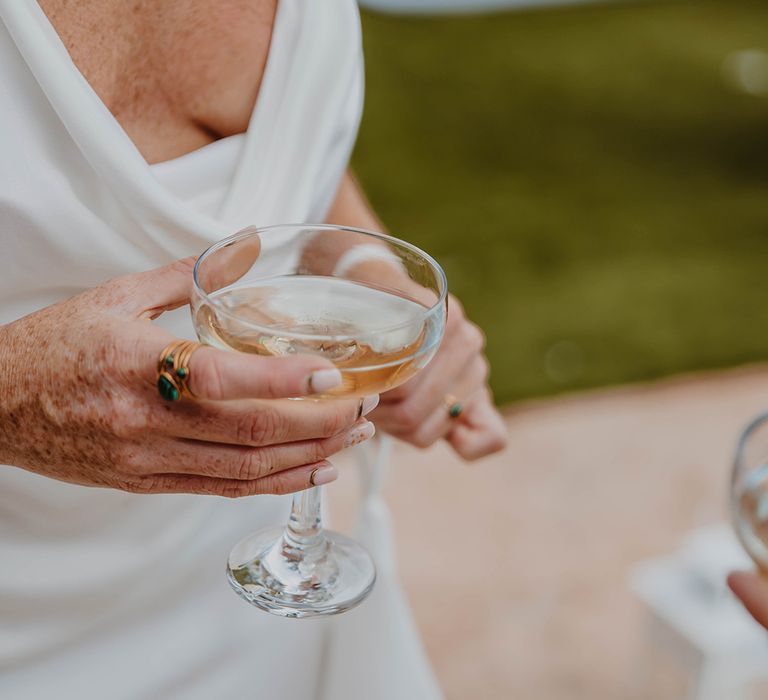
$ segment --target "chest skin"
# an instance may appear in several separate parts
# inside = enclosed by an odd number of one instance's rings
[[[278,0],[54,0],[39,0],[41,6],[64,43],[75,64],[150,164],[180,156],[220,138],[245,131],[257,97],[267,59]]]

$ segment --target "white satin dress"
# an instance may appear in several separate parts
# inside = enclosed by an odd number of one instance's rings
[[[252,609],[228,590],[223,571],[227,552],[246,532],[285,521],[290,503],[285,498],[264,496],[238,500],[182,495],[144,496],[66,484],[10,466],[0,468],[0,697],[4,700],[248,699],[281,700],[433,699],[441,697],[394,576],[387,512],[377,494],[380,474],[367,465],[365,473],[368,494],[361,512],[359,534],[376,557],[380,575],[374,594],[356,610],[331,620],[285,620]],[[74,65],[52,26],[34,0],[0,0],[0,323],[8,322],[121,274],[144,270],[199,252],[218,239],[246,225],[323,220],[348,162],[361,114],[363,91],[359,17],[353,0],[280,0],[261,91],[246,134],[229,137],[176,159],[150,167]],[[186,309],[161,320],[180,335],[194,337]],[[360,454],[372,463],[377,454],[370,448]]]

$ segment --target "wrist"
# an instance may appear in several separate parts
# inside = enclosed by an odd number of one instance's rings
[[[394,266],[399,272],[403,272],[402,263],[399,257],[385,247],[379,244],[363,243],[354,246],[348,249],[337,261],[331,275],[338,277],[346,277],[351,270],[360,263],[369,262],[384,262]]]

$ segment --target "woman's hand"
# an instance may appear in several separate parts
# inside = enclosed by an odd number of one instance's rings
[[[728,578],[728,584],[732,591],[741,601],[752,616],[759,624],[768,629],[768,580],[756,572],[741,571],[730,574]]]
[[[494,404],[487,382],[489,366],[483,352],[485,340],[482,331],[465,317],[463,308],[455,297],[449,296],[445,336],[438,352],[430,364],[407,383],[382,395],[381,403],[372,416],[379,428],[419,447],[426,447],[444,437],[463,458],[473,460],[504,449],[507,439],[506,427]],[[458,418],[450,418],[446,396],[455,396],[464,409]]]
[[[228,496],[291,492],[307,488],[314,472],[313,483],[326,483],[336,478],[335,469],[324,459],[346,446],[373,436],[373,425],[360,417],[374,407],[378,397],[320,402],[273,400],[327,390],[342,381],[337,369],[318,357],[266,358],[200,347],[189,358],[189,388],[198,398],[168,404],[160,398],[155,385],[158,355],[175,338],[149,321],[166,310],[186,304],[190,290],[192,259],[144,273],[122,277],[0,328],[0,461],[66,482],[114,488],[137,493],[182,492]]]

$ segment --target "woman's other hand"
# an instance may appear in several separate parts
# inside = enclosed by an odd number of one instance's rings
[[[379,428],[416,446],[426,447],[444,437],[463,459],[473,460],[501,450],[507,443],[507,430],[502,418],[494,406],[492,395],[487,385],[489,366],[483,351],[485,342],[483,332],[465,316],[462,304],[454,297],[450,295],[445,335],[440,349],[430,364],[404,385],[382,395],[380,404],[372,416]],[[455,397],[463,409],[459,417],[451,418],[446,401],[446,397]]]
[[[731,573],[728,578],[728,584],[732,591],[741,601],[746,609],[759,624],[768,629],[768,580],[756,572],[741,571]]]
[[[360,416],[375,407],[376,397],[318,402],[285,399],[328,389],[342,381],[333,365],[318,357],[265,358],[200,346],[189,359],[189,386],[197,399],[168,403],[161,399],[155,386],[158,355],[175,338],[150,321],[164,311],[187,303],[191,284],[192,259],[147,272],[115,279],[61,303],[43,309],[0,328],[0,461],[63,481],[140,493],[181,492],[230,496],[295,492],[316,483],[325,483],[336,478],[336,471],[325,459],[346,446],[372,436],[374,426]]]

